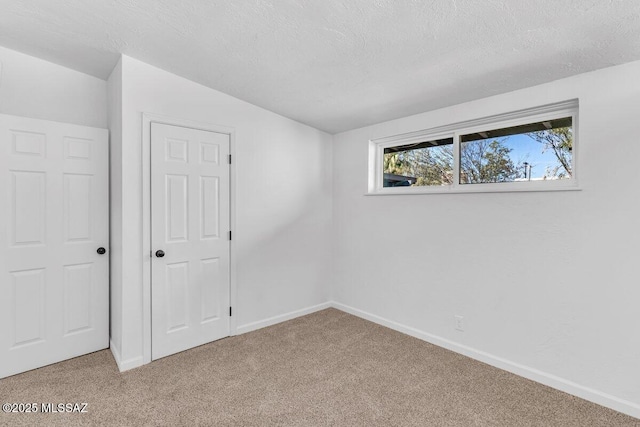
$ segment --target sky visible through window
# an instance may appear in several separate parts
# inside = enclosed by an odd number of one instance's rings
[[[559,163],[552,150],[548,149],[543,152],[544,145],[525,134],[518,134],[500,138],[488,138],[484,141],[491,141],[497,139],[502,141],[504,146],[510,149],[509,156],[513,163],[517,165],[527,162],[531,165],[531,179],[539,179],[545,176],[545,171],[555,168]]]

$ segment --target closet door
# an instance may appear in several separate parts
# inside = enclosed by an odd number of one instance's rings
[[[228,336],[229,332],[229,262],[230,258],[229,225],[229,136],[225,134],[157,123],[151,123],[151,248],[152,272],[151,276],[152,322],[152,360]]]
[[[0,378],[109,347],[109,303],[108,134],[107,130],[0,114],[0,189],[3,198],[0,208]]]

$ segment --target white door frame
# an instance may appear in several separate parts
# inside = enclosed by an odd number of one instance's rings
[[[150,113],[142,113],[142,214],[143,282],[143,364],[151,363],[151,241],[151,122],[220,133],[229,135],[230,151],[233,160],[229,168],[230,178],[230,228],[235,236],[236,213],[235,140],[235,128],[183,119],[176,118]],[[230,318],[230,336],[236,335],[237,331],[236,290],[236,246],[233,239],[230,243],[230,306],[234,307],[233,314]]]

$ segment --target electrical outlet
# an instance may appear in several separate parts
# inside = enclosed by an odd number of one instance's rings
[[[454,315],[455,325],[455,329],[459,331],[464,331],[464,317],[459,315]]]

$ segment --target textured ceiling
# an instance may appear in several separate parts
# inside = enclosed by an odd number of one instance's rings
[[[106,80],[121,53],[141,60],[301,122],[332,133],[526,87],[575,74],[640,59],[640,1],[634,0],[316,0],[254,0],[248,1],[165,0],[0,0],[0,44],[102,78]]]

